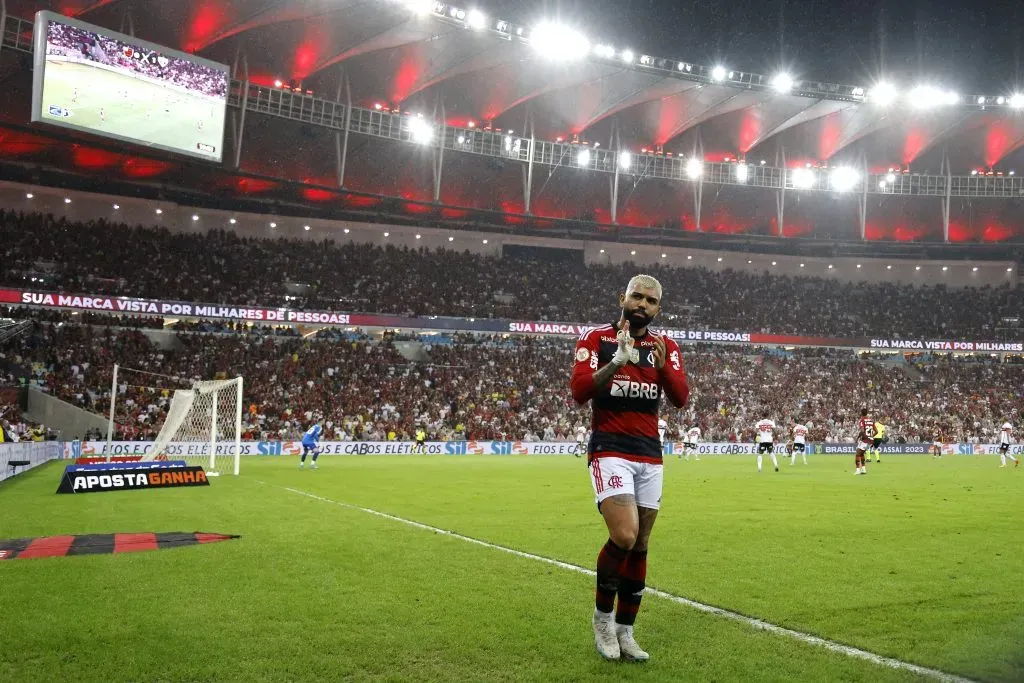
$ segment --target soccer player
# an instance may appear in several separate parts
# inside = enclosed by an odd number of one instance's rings
[[[865,407],[861,409],[861,415],[858,425],[857,445],[855,455],[855,475],[867,474],[865,454],[870,447],[873,441],[874,431],[874,422],[870,417],[868,409]]]
[[[651,333],[648,327],[661,310],[662,286],[655,278],[639,274],[630,280],[624,293],[618,295],[621,314],[617,322],[592,329],[581,336],[577,344],[570,387],[577,404],[592,403],[592,435],[587,452],[598,509],[606,525],[609,537],[597,557],[596,606],[593,618],[594,640],[600,655],[606,659],[647,660],[650,656],[637,645],[632,631],[645,587],[648,541],[661,503],[663,479],[663,454],[658,436],[658,407],[663,394],[677,409],[685,406],[690,392],[678,344],[671,339]]]
[[[71,101],[73,104],[77,104],[78,100],[78,97],[79,93],[78,88],[74,88],[73,91]]]
[[[425,444],[427,436],[425,430],[421,427],[417,427],[415,434],[415,444],[413,448],[413,454],[426,454],[426,449]]]
[[[1007,458],[1013,460],[1015,464],[1014,466],[1018,467],[1020,463],[1016,457],[1009,453],[1010,441],[1012,434],[1012,426],[1009,422],[1005,422],[1001,427],[1000,438],[1000,455],[1001,467],[1005,467]]]
[[[696,461],[699,461],[698,447],[702,432],[699,427],[699,426],[695,425],[686,432],[686,441],[684,444],[684,448],[687,461],[692,453]]]
[[[769,419],[769,415],[767,411],[763,413],[762,418],[755,426],[756,431],[757,449],[757,466],[758,472],[762,472],[762,462],[764,453],[769,453],[776,472],[780,471],[779,470],[777,458],[774,452],[774,432],[776,426],[773,420]]]
[[[300,460],[300,469],[304,467],[305,461],[307,454],[312,453],[311,469],[317,469],[317,459],[320,452],[319,443],[322,433],[322,427],[318,422],[307,430],[304,435],[302,441],[303,451]]]
[[[883,423],[876,421],[874,424],[874,433],[871,450],[868,453],[868,461],[872,453],[874,454],[874,463],[880,463],[880,447],[887,440],[885,436],[887,428]]]
[[[583,424],[579,424],[576,428],[575,432],[576,440],[576,446],[575,453],[576,457],[581,457],[586,450],[586,443],[587,429]]]
[[[658,419],[658,429],[659,439],[663,449],[664,447],[666,434],[668,429],[668,425],[667,421],[663,419]]]
[[[797,421],[794,416],[792,430],[792,449],[790,453],[791,466],[795,464],[796,460],[796,453],[799,452],[802,457],[804,466],[807,464],[806,453],[806,437],[808,433],[808,428],[803,424]]]
[[[933,458],[941,458],[942,454],[943,438],[940,425],[936,423],[933,428],[934,432],[934,437],[931,450]]]

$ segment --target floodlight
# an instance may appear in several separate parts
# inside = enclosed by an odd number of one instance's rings
[[[469,11],[466,20],[466,25],[473,29],[478,30],[485,28],[488,22],[487,18],[481,11],[474,9]]]
[[[736,181],[740,183],[744,183],[748,180],[749,168],[746,164],[738,164],[735,168],[735,175]]]
[[[65,205],[66,204],[68,204],[72,203],[72,202],[71,198],[67,197],[64,200]]]
[[[163,211],[162,209],[158,208],[154,212],[158,215],[162,215]]]
[[[908,97],[912,106],[919,109],[926,109],[931,108],[945,104],[952,104],[956,102],[953,98],[959,99],[954,93],[947,93],[933,86],[923,85],[913,88],[910,92]]]
[[[1024,93],[1016,93],[1009,98],[1009,105],[1014,108],[1019,109],[1024,108]]]
[[[621,57],[622,61],[628,64],[632,63],[635,58],[633,51],[627,49],[622,52]]]
[[[977,99],[977,104],[980,105],[984,105],[986,102],[986,98],[983,96],[979,96]]]
[[[875,85],[869,93],[868,99],[873,103],[879,106],[887,106],[895,100],[898,94],[896,88],[890,83],[882,82]]]
[[[27,199],[32,199],[34,198],[34,194],[32,193],[27,193],[26,196]]]
[[[311,226],[309,225],[304,225],[304,230],[307,231],[311,230]]]
[[[884,191],[887,187],[886,181],[885,180],[881,180],[880,182],[879,180],[878,187],[879,189]]]
[[[859,173],[855,170],[848,167],[839,167],[832,170],[830,176],[830,181],[833,189],[839,192],[845,192],[853,189],[860,182]]]
[[[895,173],[891,172],[887,173],[887,174],[885,179],[887,183],[894,183],[896,179],[896,177]]]
[[[274,87],[279,88],[283,87],[283,81],[279,79],[275,79],[274,83]]]
[[[690,158],[686,164],[686,174],[691,179],[697,179],[702,175],[703,169],[703,164],[702,160],[695,158]]]
[[[590,53],[590,43],[582,34],[572,28],[548,22],[539,24],[531,33],[529,39],[532,46],[544,56],[551,59],[561,61],[580,60]]]
[[[591,153],[589,149],[582,149],[578,154],[577,158],[577,162],[579,166],[588,166],[590,162],[591,158]]]
[[[771,83],[772,87],[779,93],[787,93],[792,90],[795,84],[793,78],[788,74],[784,72],[781,72],[774,77]]]
[[[1000,96],[996,98],[996,103],[999,105],[1004,105],[1006,101],[1006,97]]]
[[[727,71],[724,67],[719,65],[714,67],[711,72],[711,80],[715,82],[719,82],[724,81],[727,75]]]
[[[420,144],[428,144],[434,139],[434,130],[431,124],[419,117],[414,117],[409,119],[408,123],[408,127],[412,140]]]
[[[806,168],[798,168],[793,170],[792,175],[792,183],[795,188],[802,189],[806,189],[810,188],[814,185],[816,177],[814,171]]]
[[[629,170],[631,167],[632,161],[630,152],[626,151],[619,153],[618,161],[619,163],[619,167],[624,170]]]
[[[609,59],[614,58],[615,50],[612,46],[605,44],[595,45],[593,49],[594,54],[602,58]]]
[[[277,223],[276,222],[272,222],[269,224],[272,229],[277,227]]]

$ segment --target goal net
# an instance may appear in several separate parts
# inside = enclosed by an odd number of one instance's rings
[[[234,475],[239,475],[243,378],[232,379],[195,382],[192,389],[179,389],[174,392],[167,417],[157,436],[150,453],[150,459],[166,457],[204,466],[208,474],[218,475],[223,471],[232,471]],[[168,454],[168,448],[172,443],[176,447]]]

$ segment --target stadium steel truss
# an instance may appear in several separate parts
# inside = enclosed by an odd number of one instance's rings
[[[859,198],[858,211],[861,239],[865,239],[869,195],[929,197],[941,202],[944,240],[948,243],[951,198],[1024,198],[1024,176],[989,172],[956,175],[944,153],[941,174],[922,174],[896,170],[872,174],[863,153],[858,167],[790,168],[781,148],[772,163],[705,162],[699,139],[692,157],[625,149],[614,125],[608,145],[537,138],[532,113],[526,114],[521,136],[487,126],[447,126],[442,96],[428,116],[386,107],[365,108],[353,105],[347,80],[331,100],[298,88],[261,86],[250,81],[248,60],[244,54],[235,58],[229,102],[232,153],[224,163],[239,169],[246,128],[246,114],[251,112],[323,128],[334,133],[337,185],[344,188],[350,134],[420,145],[432,151],[433,201],[440,202],[446,154],[470,154],[516,162],[522,165],[524,207],[529,215],[534,172],[538,167],[588,170],[608,176],[612,224],[616,222],[621,177],[658,178],[692,186],[697,227],[700,231],[702,197],[706,184],[765,188],[776,192],[776,229],[782,234],[788,192],[842,192]],[[754,145],[796,126],[830,116],[841,116],[842,132],[836,151],[892,124],[892,112],[873,104],[866,88],[810,81],[779,82],[764,75],[709,67],[603,47],[589,49],[576,75],[552,84],[521,83],[517,102],[599,79],[605,84],[600,105],[589,115],[584,128],[638,105],[668,96],[687,97],[691,105],[686,118],[676,123],[671,138],[715,117],[745,108],[762,107],[770,122]],[[442,51],[419,80],[422,88],[521,58],[532,48],[530,30],[503,20],[492,21],[443,2],[411,3],[397,0],[343,1],[336,3],[340,12],[350,5],[357,21],[366,19],[359,6],[374,5],[374,21],[367,24],[366,35],[316,66],[320,70],[354,55],[430,40],[463,47]],[[973,96],[968,98],[932,93],[946,99],[930,119],[931,144],[983,118],[997,117],[1019,123],[1024,117],[1022,95]],[[32,22],[6,13],[6,4],[0,0],[1,49],[32,53]],[[265,8],[221,29],[208,43],[281,20],[282,3],[262,2]]]

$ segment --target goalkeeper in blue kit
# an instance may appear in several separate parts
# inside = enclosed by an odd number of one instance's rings
[[[321,425],[318,423],[310,427],[305,433],[302,440],[302,444],[303,450],[300,461],[300,469],[304,467],[305,461],[307,454],[312,453],[311,469],[317,469],[317,458],[320,453],[320,449],[319,442],[323,431]]]

